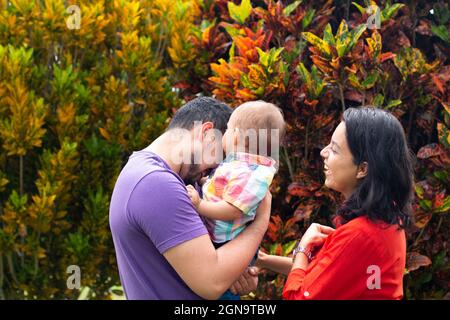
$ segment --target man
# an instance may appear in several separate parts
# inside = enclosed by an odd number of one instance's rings
[[[258,247],[267,228],[270,215],[271,197],[269,193],[259,207],[255,219],[249,227],[233,240],[216,250],[213,245],[202,221],[193,206],[186,190],[185,183],[195,183],[218,164],[217,157],[222,152],[220,138],[217,137],[217,128],[223,134],[232,111],[227,105],[212,98],[202,97],[190,101],[177,112],[165,132],[146,148],[132,154],[119,176],[114,189],[110,206],[110,225],[114,242],[121,281],[128,299],[217,299],[243,274]],[[247,287],[249,277],[248,273],[233,285],[233,289]]]

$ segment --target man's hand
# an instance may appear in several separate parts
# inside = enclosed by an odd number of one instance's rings
[[[256,290],[258,283],[258,278],[259,268],[255,267],[248,267],[236,282],[230,287],[230,291],[234,294],[245,295],[249,294],[251,292]]]
[[[195,208],[198,209],[199,206],[201,201],[199,194],[195,188],[191,185],[188,185],[186,186],[188,194]]]

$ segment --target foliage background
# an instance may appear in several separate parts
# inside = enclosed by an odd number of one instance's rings
[[[405,299],[449,298],[448,242],[450,198],[448,194],[449,182],[450,115],[449,94],[450,12],[446,1],[355,1],[288,1],[162,0],[60,1],[0,0],[0,299],[77,299],[81,291],[66,289],[67,266],[79,265],[82,271],[82,297],[108,299],[116,297],[114,287],[119,281],[108,221],[109,199],[117,176],[131,152],[145,147],[163,131],[174,111],[186,101],[198,95],[214,95],[234,106],[248,100],[262,99],[276,103],[283,109],[288,123],[288,133],[282,153],[280,172],[273,186],[273,217],[262,247],[268,252],[289,256],[295,242],[312,221],[329,224],[340,198],[337,194],[323,187],[322,164],[319,152],[327,143],[345,107],[372,104],[389,110],[399,118],[405,129],[411,149],[417,156],[416,173],[415,226],[408,231],[408,263],[404,279]],[[247,298],[280,299],[284,276],[263,272],[257,292]],[[81,8],[81,29],[68,29],[67,22],[73,13],[65,11],[73,3]],[[363,27],[373,13],[366,9],[371,3],[380,6],[380,28],[376,30]]]

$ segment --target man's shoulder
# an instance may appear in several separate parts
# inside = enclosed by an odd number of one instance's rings
[[[162,200],[167,199],[175,192],[185,188],[182,179],[165,164],[162,160],[152,153],[134,152],[130,157],[127,163],[121,172],[116,182],[111,202],[114,208],[117,207],[123,210],[127,210],[132,202],[139,202],[145,200]],[[163,194],[167,194],[163,199]]]
[[[137,182],[133,192],[142,190],[151,191],[158,191],[158,193],[169,190],[174,191],[181,190],[185,190],[185,186],[182,180],[173,172],[169,170],[162,168],[156,168],[156,169],[149,171]],[[168,193],[167,196],[171,196]]]
[[[123,170],[120,175],[126,177],[135,181],[135,183],[146,183],[150,184],[177,181],[181,184],[183,184],[183,182],[179,176],[174,172],[171,169],[160,157],[153,153],[144,150],[133,152]]]

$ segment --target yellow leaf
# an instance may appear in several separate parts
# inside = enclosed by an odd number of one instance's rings
[[[108,132],[103,128],[100,128],[99,130],[101,135],[108,141],[110,141],[110,136]]]

